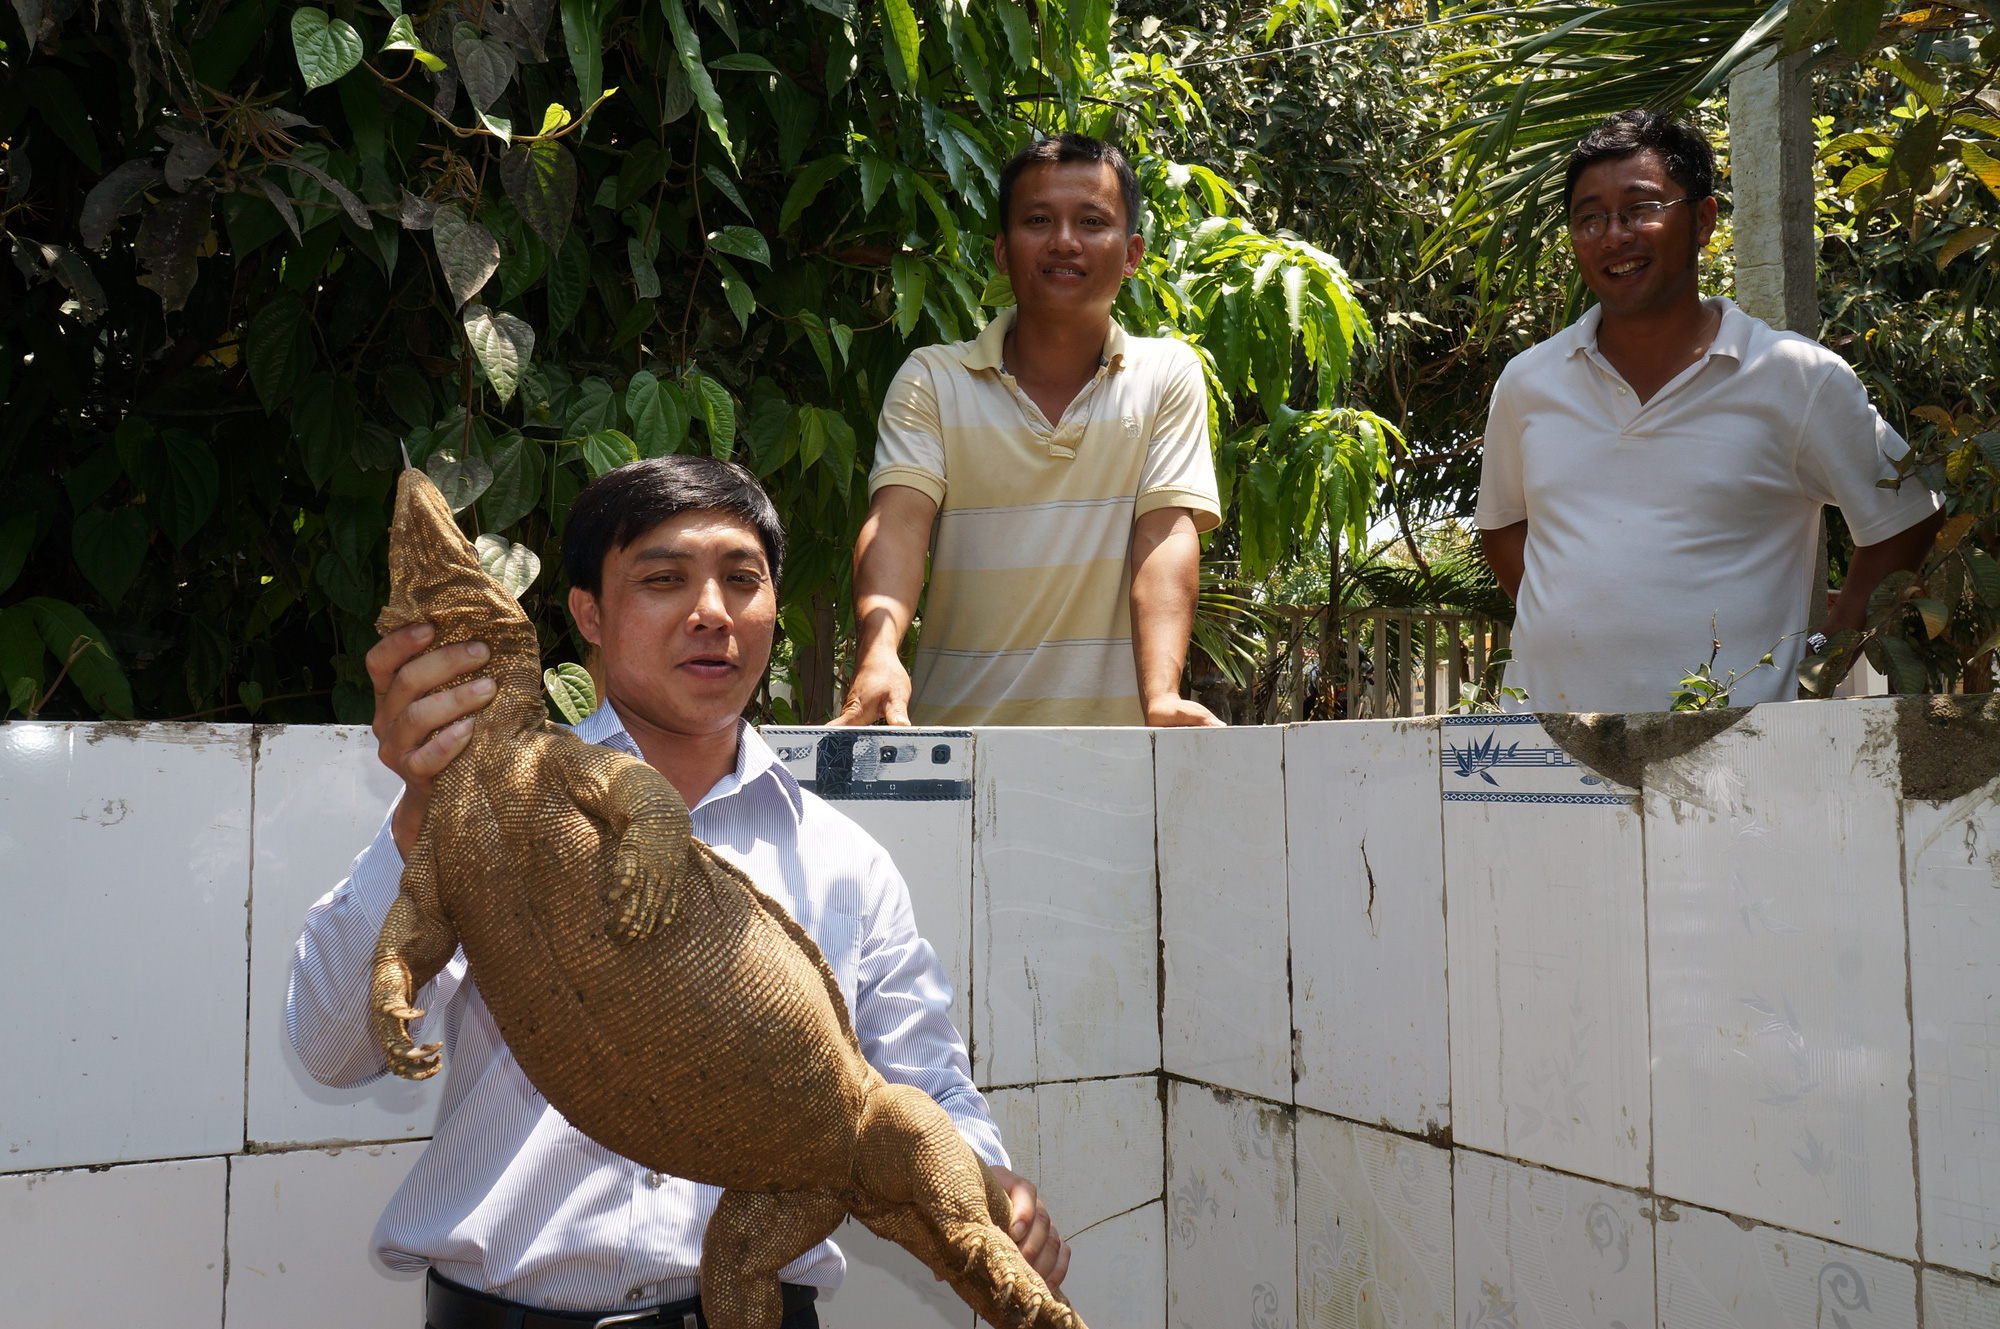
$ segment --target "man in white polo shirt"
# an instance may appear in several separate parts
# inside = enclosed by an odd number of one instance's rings
[[[910,357],[889,388],[881,415],[869,513],[857,543],[854,579],[861,657],[838,724],[1213,725],[1221,722],[1178,692],[1196,601],[1201,533],[1219,524],[1220,509],[1207,432],[1206,386],[1197,355],[1178,340],[1130,337],[1110,317],[1118,291],[1143,255],[1137,179],[1115,145],[1065,134],[1030,145],[1009,162],[1001,175],[996,262],[1011,279],[1016,300],[977,340],[924,348]],[[913,677],[898,654],[924,591],[927,552],[930,580]]]
[[[1859,379],[1839,356],[1801,335],[1774,330],[1721,297],[1701,298],[1697,263],[1716,221],[1713,151],[1695,128],[1651,111],[1615,114],[1582,140],[1569,160],[1565,200],[1578,272],[1599,303],[1565,331],[1513,359],[1496,383],[1490,408],[1476,517],[1489,563],[1518,607],[1508,685],[1524,688],[1533,711],[1664,711],[1679,682],[1720,643],[1716,677],[1745,676],[1730,698],[1736,706],[1795,697],[1797,664],[1824,638],[1806,636],[1821,508],[1838,504],[1858,547],[1837,601],[1819,628],[1827,636],[1862,625],[1868,596],[1889,571],[1919,566],[1941,520],[1936,497],[1917,482],[1882,488],[1907,445],[1870,405]]]

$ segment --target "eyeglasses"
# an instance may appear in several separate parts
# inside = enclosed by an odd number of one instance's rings
[[[1592,211],[1573,215],[1568,222],[1572,235],[1581,240],[1595,240],[1605,235],[1613,218],[1628,232],[1648,231],[1664,226],[1667,212],[1671,207],[1691,201],[1685,197],[1669,201],[1644,201],[1635,203],[1620,211]]]

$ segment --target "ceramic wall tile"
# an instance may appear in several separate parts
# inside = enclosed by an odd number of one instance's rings
[[[982,1085],[1005,1085],[1147,1072],[1160,1066],[1157,899],[1151,735],[1143,729],[992,729],[981,732],[976,753],[973,954],[975,1076]]]
[[[1165,1070],[1271,1099],[1289,1102],[1292,1091],[1286,880],[1286,810],[1282,728],[1265,726],[1221,729],[1165,729],[1154,737],[1154,762],[1163,961],[1162,1053]]]
[[[1657,1190],[1672,1197],[1892,1255],[1916,1254],[1915,1190],[1911,1147],[1910,1046],[1892,703],[1852,702],[1762,705],[1700,747],[1650,767],[1645,798]]]
[[[0,1041],[10,1066],[32,1070],[0,1076],[0,1168],[14,1170],[219,1153],[242,1147],[244,996],[247,980],[246,912],[250,886],[250,730],[245,726],[15,723],[0,727],[0,864]]]
[[[1179,1080],[1169,1082],[1166,1187],[1168,1325],[1175,1329],[1209,1329],[1213,1326],[1249,1326],[1253,1329],[1292,1329],[1297,1315],[1296,1228],[1292,1110]]]
[[[1989,785],[1952,804],[1904,803],[1903,834],[1909,907],[1911,975],[1923,1245],[1926,1260],[2000,1279],[2000,892],[1993,889],[2000,876],[2000,787]]]
[[[1297,1102],[1302,1105],[1419,1134],[1451,1126],[1438,727],[1421,722],[1390,720],[1298,725],[1286,730],[1284,755]]]
[[[801,785],[825,797],[884,846],[908,884],[917,926],[936,951],[953,988],[952,1020],[963,1037],[971,1036],[972,800],[975,736],[966,730],[907,729],[889,733],[869,730],[767,727],[760,731]]]
[[[229,1250],[226,1319],[231,1329],[350,1329],[352,1325],[412,1326],[422,1322],[422,1275],[388,1270],[374,1255],[371,1238],[377,1220],[425,1147],[421,1142],[331,1150],[304,1150],[231,1159]]]
[[[1452,1129],[1458,1143],[1628,1185],[1645,1185],[1650,1144],[1644,897],[1640,821],[1632,793],[1605,783],[1574,762],[1530,716],[1447,717],[1440,731],[1448,942]]]
[[[366,726],[269,726],[259,729],[255,769],[255,824],[251,913],[251,986],[247,1129],[250,1140],[265,1144],[406,1139],[430,1135],[444,1079],[418,1083],[390,1076],[350,1089],[332,1089],[313,1080],[295,1054],[285,1030],[285,1007],[293,953],[308,907],[346,877],[353,859],[375,837],[402,784],[377,758],[373,734]]]
[[[1654,1244],[1648,1208],[1640,1198],[1627,1191],[1462,1149],[1454,1151],[1454,1229],[1456,1304],[1459,1322],[1475,1329],[1641,1329],[1654,1323]]]
[[[2000,1285],[1975,1280],[1932,1268],[1925,1268],[1921,1274],[1921,1297],[1925,1329],[1989,1329],[2000,1324]]]
[[[1396,1325],[1398,1329],[1451,1329],[1454,1323],[1451,1151],[1302,1109],[1296,1119],[1298,1194],[1298,1298],[1301,1329],[1357,1329]]]
[[[1741,1226],[1733,1218],[1691,1206],[1678,1206],[1657,1225],[1659,1329],[1916,1329],[1916,1273],[1910,1266],[1869,1253],[1762,1226]]]
[[[101,1172],[80,1171],[0,1176],[0,1321],[20,1329],[50,1329],[77,1324],[170,1326],[174,1329],[212,1329],[222,1321],[227,1164],[221,1157],[118,1167]]]
[[[1157,1076],[1059,1083],[992,1091],[988,1102],[1010,1156],[1013,1170],[1033,1181],[1061,1231],[1080,1231],[1161,1198],[1163,1185],[1162,1106]]]
[[[1107,1219],[1069,1239],[1072,1249],[1072,1263],[1062,1291],[1091,1329],[1159,1329],[1167,1323],[1167,1255],[1163,1203],[1157,1200]]]

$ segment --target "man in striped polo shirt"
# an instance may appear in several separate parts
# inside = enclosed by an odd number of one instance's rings
[[[890,386],[881,415],[869,514],[858,541],[854,577],[860,638],[859,668],[837,723],[961,725],[1217,725],[1216,716],[1178,692],[1198,592],[1199,533],[1219,524],[1220,508],[1207,431],[1206,386],[1196,353],[1175,339],[1131,337],[1110,318],[1117,292],[1143,256],[1137,177],[1119,148],[1078,134],[1037,141],[1011,159],[1001,177],[995,260],[1012,281],[1016,302],[974,340],[924,348],[911,356]],[[926,552],[931,576],[913,677],[898,652],[923,594]]]

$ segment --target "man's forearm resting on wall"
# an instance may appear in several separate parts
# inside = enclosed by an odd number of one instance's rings
[[[1201,704],[1180,697],[1180,682],[1191,632],[1199,583],[1200,544],[1191,513],[1185,508],[1161,508],[1142,515],[1135,521],[1132,554],[1131,612],[1135,661],[1146,724],[1156,726],[1221,725],[1220,721]]]
[[[907,725],[912,682],[900,658],[900,647],[913,619],[922,592],[930,533],[938,506],[925,494],[908,486],[886,485],[876,493],[857,541],[853,576],[857,633],[857,669],[844,706],[834,723]]]
[[[1945,519],[1943,511],[1937,511],[1903,531],[1875,544],[1856,548],[1842,588],[1819,630],[1830,637],[1844,630],[1862,628],[1867,616],[1867,600],[1884,578],[1894,571],[1920,569]]]
[[[1517,600],[1525,564],[1525,545],[1529,523],[1522,521],[1505,527],[1480,530],[1480,538],[1484,555],[1498,583],[1511,600]]]

